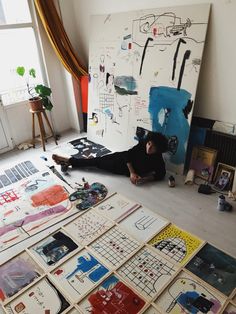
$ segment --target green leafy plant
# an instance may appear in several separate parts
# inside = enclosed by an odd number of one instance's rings
[[[27,90],[29,95],[30,95],[30,100],[36,100],[39,96],[42,100],[42,102],[45,109],[51,111],[53,107],[50,98],[52,92],[50,88],[44,85],[40,84],[31,86],[29,83],[29,77],[36,78],[36,72],[34,68],[30,68],[28,72],[28,76],[26,79]],[[16,68],[16,72],[19,76],[24,77],[26,74],[26,70],[24,66],[19,66]]]

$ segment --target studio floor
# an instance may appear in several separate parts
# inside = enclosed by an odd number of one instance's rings
[[[168,178],[169,174],[167,174],[165,180],[161,182],[150,183],[142,186],[135,186],[131,184],[128,178],[116,175],[113,175],[99,171],[83,170],[74,170],[64,177],[72,186],[76,186],[76,183],[82,183],[83,176],[89,183],[100,182],[107,186],[109,193],[117,192],[164,217],[181,228],[197,236],[236,258],[236,247],[235,243],[236,233],[235,223],[236,219],[236,202],[230,201],[234,208],[233,212],[221,212],[217,210],[217,201],[219,194],[215,193],[211,195],[205,195],[197,193],[198,185],[184,185],[184,177],[175,175],[176,185],[173,189],[168,187]],[[67,143],[70,141],[86,135],[87,134],[78,134],[72,131],[63,134],[58,142],[58,148],[51,139],[46,146],[46,152],[43,152],[42,147],[32,148],[24,151],[16,150],[0,155],[0,168],[7,168],[9,164],[15,163],[26,160],[30,160],[37,166],[48,166],[55,165],[51,158],[52,153],[60,153],[60,151],[66,151]],[[28,246],[42,236],[42,235],[36,235],[25,241],[0,253],[0,264],[5,262]],[[65,223],[64,221],[42,232],[46,235],[55,230],[61,225]],[[68,148],[67,155],[73,153]],[[43,155],[47,160],[41,159]],[[55,167],[60,171],[60,166]],[[70,221],[73,217],[66,219]]]

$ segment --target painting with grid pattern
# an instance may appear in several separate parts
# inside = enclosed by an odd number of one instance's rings
[[[149,241],[149,244],[159,250],[173,260],[173,262],[183,264],[190,258],[194,251],[198,249],[203,242],[202,240],[191,234],[183,230],[172,224],[168,226],[157,235],[153,239]]]
[[[117,227],[114,227],[107,232],[90,245],[91,248],[108,263],[116,267],[123,263],[123,261],[139,247],[140,243],[133,239],[128,235]]]
[[[148,299],[152,298],[157,295],[157,294],[163,286],[172,276],[176,270],[172,263],[171,263],[164,258],[153,252],[149,249],[145,247],[137,253],[118,270],[118,273],[127,280],[143,295]]]
[[[93,211],[88,211],[88,212],[72,221],[64,227],[68,233],[72,235],[78,241],[83,245],[86,245],[91,242],[110,228],[110,227],[115,223],[108,220],[104,217],[100,216]]]

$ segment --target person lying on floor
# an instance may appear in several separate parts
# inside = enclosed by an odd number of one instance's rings
[[[166,173],[164,159],[163,161],[162,153],[166,152],[168,147],[168,140],[163,134],[154,132],[149,132],[144,140],[141,140],[137,145],[126,151],[112,153],[104,156],[87,159],[83,159],[74,157],[68,158],[58,155],[53,154],[52,159],[58,164],[64,166],[72,166],[72,168],[93,167],[107,171],[111,173],[129,176],[132,183],[136,185],[155,180],[162,180],[165,176]]]

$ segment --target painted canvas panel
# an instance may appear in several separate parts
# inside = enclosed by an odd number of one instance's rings
[[[183,230],[172,224],[171,224],[162,231],[152,239],[148,243],[159,250],[170,258],[176,263],[184,264],[192,255],[203,243],[203,241],[195,236]]]
[[[186,268],[206,282],[223,293],[228,296],[236,289],[236,259],[213,246],[209,244],[206,244],[191,260],[186,266]]]
[[[224,303],[225,299],[223,298],[214,291],[205,286],[199,281],[198,281],[185,272],[181,272],[170,284],[163,293],[155,302],[158,306],[162,309],[163,313],[181,314],[186,313],[197,314],[203,313],[214,314],[218,313]]]
[[[173,264],[168,261],[164,258],[157,254],[156,254],[151,250],[145,247],[137,253],[129,260],[118,270],[118,274],[122,276],[126,280],[138,291],[144,296],[148,299],[153,299],[167,282],[168,282],[176,271],[176,269]]]
[[[77,241],[83,245],[86,245],[94,240],[110,228],[110,227],[115,223],[111,221],[100,215],[100,217],[94,210],[90,210],[81,216],[77,218],[65,226],[64,227],[65,230],[75,238],[77,239]]]
[[[168,224],[167,220],[161,217],[150,210],[146,208],[142,207],[139,208],[120,223],[120,226],[135,238],[141,242],[145,242],[157,233]]]
[[[4,264],[0,266],[0,299],[2,302],[13,296],[31,283],[42,275],[43,271],[25,251],[24,253],[20,254]]]
[[[25,292],[9,303],[6,307],[7,313],[11,314],[26,313],[26,314],[31,313],[44,314],[48,313],[53,314],[58,314],[64,312],[65,309],[69,307],[69,303],[59,290],[46,278],[45,278],[30,288]]]
[[[97,206],[95,207],[97,211],[101,212],[103,215],[109,218],[118,222],[125,218],[126,217],[131,213],[141,206],[134,201],[130,200],[124,196],[119,194],[115,194]]]
[[[41,241],[29,248],[30,252],[32,253],[39,263],[40,263],[46,268],[51,267],[49,266],[54,266],[62,259],[75,250],[81,248],[78,244],[65,233],[61,230],[60,230],[47,237]]]
[[[51,274],[58,285],[62,287],[72,301],[76,302],[82,297],[100,281],[109,271],[106,267],[102,264],[91,254],[84,250],[71,258],[54,270]]]
[[[224,308],[223,314],[236,314],[236,305],[230,304],[229,303],[225,309]]]
[[[112,275],[107,279],[96,289],[83,300],[79,305],[83,312],[84,313],[117,313],[128,313],[132,314],[139,313],[144,306],[145,305],[145,301],[127,286],[127,285],[114,275]]]
[[[112,267],[117,267],[121,265],[126,259],[140,247],[140,243],[132,238],[127,234],[118,228],[114,227],[108,231],[89,246],[95,252],[103,259]]]
[[[5,249],[10,246],[23,239],[30,235],[32,235],[73,214],[78,211],[74,208],[73,208],[68,198],[73,189],[68,186],[54,174],[51,172],[43,171],[11,185],[11,187],[0,192],[0,203],[1,207],[0,216],[0,251]]]
[[[89,74],[88,139],[101,144],[112,150],[124,150],[135,144],[135,133],[138,126],[153,131],[161,132],[167,136],[172,144],[171,153],[167,157],[169,171],[182,172],[185,159],[186,150],[201,63],[207,28],[210,5],[205,3],[200,5],[178,6],[158,8],[120,13],[106,15],[92,16],[91,23],[89,65]]]

